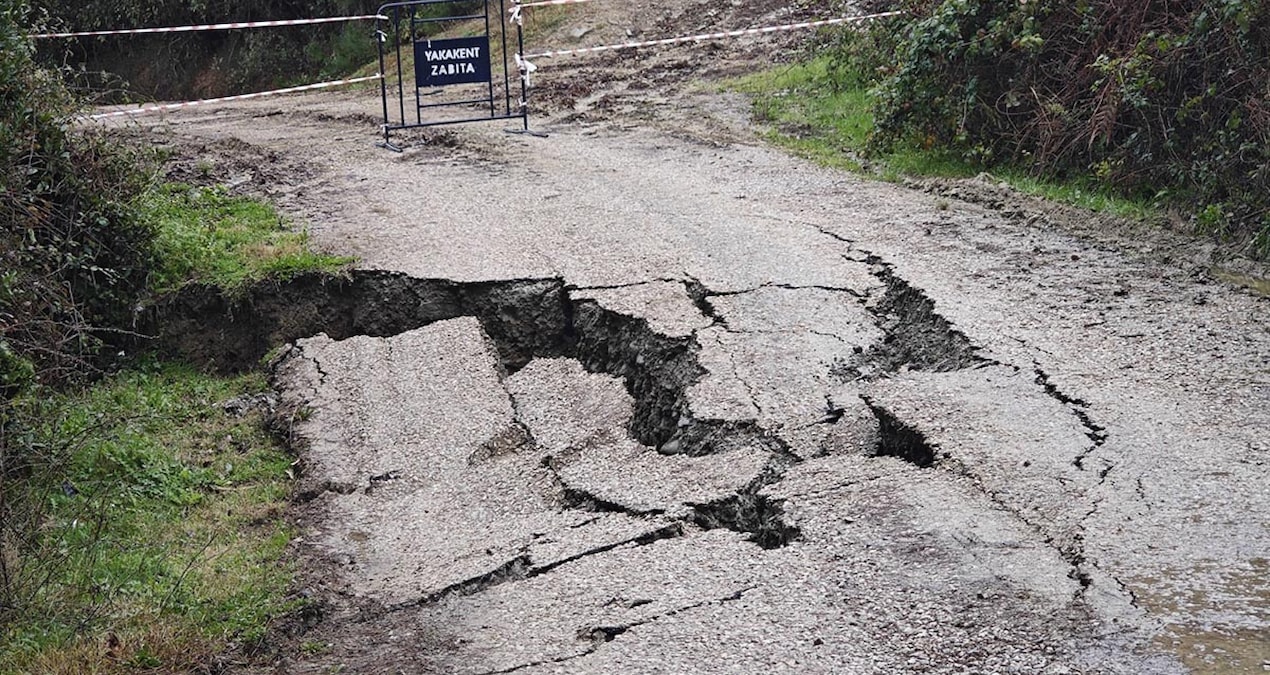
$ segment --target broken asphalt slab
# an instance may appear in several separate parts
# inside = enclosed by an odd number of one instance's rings
[[[284,673],[345,663],[353,672],[441,672],[470,665],[474,672],[722,672],[752,664],[803,672],[1207,672],[1257,672],[1270,657],[1264,470],[1270,426],[1270,302],[1213,281],[1198,265],[1099,244],[983,207],[859,180],[746,143],[701,145],[647,128],[560,127],[551,139],[483,141],[449,158],[442,149],[393,159],[353,144],[312,143],[330,131],[321,124],[289,127],[233,111],[192,132],[303,152],[315,175],[297,194],[320,242],[392,273],[358,269],[348,279],[284,283],[238,304],[206,298],[172,310],[218,332],[173,329],[171,339],[223,363],[252,363],[272,346],[326,332],[332,350],[370,349],[356,376],[376,381],[389,344],[417,328],[426,331],[404,354],[441,354],[426,329],[466,317],[463,344],[492,343],[464,375],[402,363],[366,389],[318,390],[310,377],[277,383],[311,408],[296,440],[333,438],[356,397],[415,390],[419,376],[454,382],[450,399],[420,409],[388,397],[401,416],[490,414],[483,423],[454,420],[471,438],[442,435],[493,475],[455,464],[448,478],[508,497],[454,497],[456,505],[513,515],[504,523],[454,521],[500,544],[488,566],[469,556],[439,572],[444,556],[417,555],[418,569],[382,563],[372,585],[358,565],[391,558],[388,525],[363,542],[327,537],[333,600],[367,602],[326,622],[331,652],[282,667]],[[345,502],[402,521],[425,522],[411,510],[457,493],[423,481],[362,482],[400,450],[366,448],[366,470],[337,466],[335,484],[304,508]],[[648,587],[623,561],[681,561],[679,601],[626,597],[620,587]],[[684,555],[698,541],[737,571],[734,587]],[[517,531],[548,528],[558,552],[529,548]],[[552,594],[583,598],[571,585],[595,586],[612,596],[555,604]],[[650,606],[646,614],[595,609],[615,597]],[[574,420],[562,410],[584,416],[578,434],[550,432]],[[330,512],[349,534],[370,523]],[[311,522],[317,551],[325,515]],[[467,641],[469,628],[498,650]]]
[[[292,432],[304,444],[305,483],[326,487],[307,505],[308,544],[334,573],[327,587],[371,601],[383,609],[366,622],[393,636],[408,628],[419,641],[413,653],[397,657],[423,672],[605,672],[641,670],[666,659],[694,672],[728,672],[739,665],[802,672],[911,668],[957,654],[958,663],[1028,670],[1087,667],[1097,659],[1139,665],[1145,661],[1126,644],[1097,639],[1075,569],[1057,549],[968,480],[954,481],[861,449],[805,460],[773,435],[742,425],[716,429],[708,452],[666,453],[634,441],[630,427],[637,403],[621,378],[588,371],[574,358],[538,358],[509,374],[479,319],[454,318],[384,338],[302,339],[280,361],[275,373],[299,415]],[[339,658],[368,670],[381,638],[335,650]],[[1058,429],[1084,439],[1078,420]],[[994,637],[991,648],[976,645],[986,632]],[[394,411],[380,419],[364,412],[370,409]],[[893,640],[896,627],[906,636],[901,647]],[[958,631],[942,626],[959,616]],[[657,646],[672,635],[675,647]],[[1056,404],[1038,389],[1042,404]]]

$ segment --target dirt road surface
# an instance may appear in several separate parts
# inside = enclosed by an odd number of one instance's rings
[[[1270,300],[1211,277],[1204,244],[1106,226],[1107,220],[1011,197],[988,178],[921,190],[865,180],[790,157],[758,141],[743,100],[701,85],[690,64],[718,50],[701,46],[645,57],[556,64],[538,74],[553,107],[533,121],[549,138],[505,135],[497,124],[407,135],[404,154],[376,148],[377,91],[314,95],[189,111],[145,122],[140,130],[188,159],[186,167],[272,199],[329,250],[358,257],[352,279],[294,285],[266,308],[277,336],[299,337],[276,363],[275,381],[294,414],[291,430],[303,461],[296,555],[319,616],[299,627],[271,673],[1250,673],[1270,670]],[[596,14],[565,14],[557,35],[644,34],[673,17],[686,29],[691,3],[598,23]],[[239,311],[200,337],[212,343],[253,318]],[[736,72],[757,42],[701,72]]]

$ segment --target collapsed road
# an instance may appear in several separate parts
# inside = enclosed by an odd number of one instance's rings
[[[550,139],[510,137],[479,127],[422,136],[402,155],[373,148],[366,123],[379,100],[355,94],[301,97],[302,105],[255,102],[175,115],[143,132],[207,164],[227,183],[261,191],[306,224],[324,249],[359,256],[358,269],[343,277],[304,276],[230,297],[191,287],[159,309],[165,347],[226,368],[254,363],[277,346],[272,376],[284,402],[281,422],[300,455],[297,555],[307,593],[321,610],[294,638],[319,649],[293,650],[273,667],[279,673],[881,673],[885,672],[1238,673],[1270,670],[1270,480],[1270,300],[1212,277],[1206,246],[1165,234],[1146,236],[1001,203],[994,182],[970,181],[938,194],[864,180],[786,156],[756,141],[732,98],[702,93],[594,121],[575,109],[546,124]]]
[[[1186,672],[1256,672],[1266,663],[1266,592],[1267,301],[1247,292],[1143,261],[985,209],[816,169],[757,146],[716,148],[615,133],[560,131],[495,172],[482,162],[427,160],[428,190],[378,181],[350,203],[321,198],[325,208],[372,210],[316,234],[326,242],[356,236],[367,268],[347,278],[304,277],[231,301],[194,288],[173,302],[169,341],[212,362],[248,363],[291,341],[274,374],[293,414],[290,430],[302,451],[303,553],[320,572],[311,582],[330,607],[316,630],[331,651],[282,666],[280,672],[313,672],[337,662],[356,672]],[[571,172],[572,191],[538,179],[532,157],[590,165]],[[421,159],[366,152],[360,171],[415,169]],[[213,336],[173,319],[183,313],[192,323],[229,315]],[[350,177],[323,177],[304,190],[327,190]],[[513,193],[493,211],[469,207],[497,196]],[[427,210],[402,200],[429,194]]]

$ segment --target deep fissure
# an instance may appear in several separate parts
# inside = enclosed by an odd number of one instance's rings
[[[760,447],[784,464],[798,460],[785,444],[753,421],[698,420],[689,415],[686,391],[707,373],[696,360],[700,348],[693,337],[668,337],[654,332],[645,320],[609,311],[593,300],[574,300],[561,279],[532,279],[471,283],[412,278],[401,274],[376,271],[355,271],[344,277],[308,274],[287,281],[258,284],[231,298],[211,287],[189,286],[148,311],[142,319],[157,337],[157,349],[218,370],[237,371],[256,367],[271,348],[323,332],[336,341],[358,335],[389,337],[436,322],[466,316],[476,317],[496,348],[505,371],[512,374],[537,357],[575,358],[586,370],[620,377],[634,402],[629,436],[665,454],[704,455]],[[689,520],[712,527],[724,527],[748,534],[757,543],[770,548],[796,539],[798,530],[783,523],[780,505],[756,493],[759,487],[748,488],[720,503],[689,506],[700,510]],[[563,484],[565,507],[646,515]],[[528,573],[527,566],[471,582],[480,587]],[[345,493],[347,486],[325,486]]]
[[[750,533],[750,540],[764,549],[773,549],[785,546],[801,537],[801,530],[786,521],[782,502],[768,497],[760,492],[766,487],[780,482],[789,468],[801,460],[790,454],[774,454],[760,474],[744,488],[733,495],[704,504],[689,504],[693,509],[692,522],[704,529],[726,528],[731,530]]]
[[[535,358],[566,357],[578,360],[586,370],[619,377],[635,403],[627,432],[634,439],[665,454],[705,455],[758,447],[769,453],[776,468],[732,496],[706,504],[692,504],[691,522],[703,528],[722,527],[749,534],[754,543],[768,548],[786,545],[799,537],[799,529],[785,522],[782,504],[761,494],[762,488],[780,480],[785,468],[800,460],[781,440],[754,421],[700,420],[690,415],[686,392],[707,373],[698,362],[700,347],[695,336],[671,337],[656,333],[645,320],[606,309],[595,300],[575,299],[561,278],[462,283],[444,279],[419,279],[393,272],[356,270],[345,276],[309,274],[258,284],[230,297],[211,286],[189,286],[147,311],[140,319],[156,336],[159,349],[217,369],[232,371],[256,367],[271,348],[323,332],[336,341],[357,335],[388,337],[440,321],[467,316],[476,317],[495,346],[506,373],[514,373]],[[885,340],[839,371],[853,370],[858,377],[906,367],[946,372],[985,363],[966,337],[935,312],[933,301],[899,277],[875,255],[867,260],[887,290],[871,311],[886,334]],[[924,467],[936,463],[935,452],[925,439],[884,410],[870,403],[883,433],[876,454],[894,456]],[[596,497],[562,483],[565,507],[646,515]],[[708,299],[717,295],[696,280],[684,281],[686,291],[701,312],[718,323],[723,321]]]
[[[878,421],[880,441],[875,454],[879,456],[886,456],[898,458],[922,468],[928,468],[934,465],[938,458],[936,449],[921,432],[905,423],[891,412],[868,397],[861,397]]]
[[[874,303],[862,300],[886,336],[881,342],[850,357],[837,360],[832,371],[844,380],[873,379],[905,369],[935,372],[948,372],[994,363],[977,353],[967,336],[953,327],[950,322],[936,311],[934,302],[922,291],[894,273],[892,266],[874,255],[868,255],[866,261],[870,267],[870,273],[884,285],[883,295]]]
[[[506,373],[514,373],[535,358],[575,358],[589,371],[620,377],[635,404],[627,432],[635,439],[666,454],[706,455],[744,448],[763,447],[772,457],[768,471],[736,494],[708,503],[691,505],[688,517],[639,538],[581,554],[589,555],[629,544],[641,545],[685,534],[687,523],[706,529],[722,527],[747,534],[757,546],[776,549],[798,539],[801,533],[785,519],[782,502],[763,495],[762,488],[780,481],[786,469],[800,460],[781,440],[753,421],[698,420],[689,415],[686,391],[706,374],[696,358],[700,348],[695,336],[669,337],[654,332],[645,320],[608,310],[595,301],[574,299],[562,279],[530,279],[467,283],[441,279],[419,279],[384,271],[354,271],[345,276],[310,274],[254,285],[231,297],[209,286],[190,285],[138,316],[139,330],[158,336],[149,343],[138,341],[125,346],[135,353],[148,346],[213,369],[232,372],[256,368],[271,349],[321,332],[336,340],[357,336],[389,337],[436,322],[467,316],[476,317],[496,348]],[[943,372],[997,363],[979,356],[967,338],[939,315],[926,295],[895,275],[888,265],[870,255],[873,272],[886,286],[884,296],[869,309],[886,335],[884,342],[835,367],[840,376],[867,379],[906,368]],[[876,456],[893,456],[924,468],[939,462],[937,448],[899,418],[866,398],[881,430]],[[568,561],[536,567],[524,553],[485,575],[453,585],[422,599],[422,603],[449,595],[478,593],[491,586],[543,574]],[[657,516],[599,499],[563,484],[566,508],[627,513],[639,517]],[[1038,370],[1036,383],[1079,415],[1096,447],[1106,438],[1102,429],[1083,416],[1084,402],[1066,397]],[[722,321],[708,300],[713,294],[698,282],[684,283],[696,306],[719,325]],[[1078,551],[1060,549],[1079,576],[1085,572]],[[827,400],[827,423],[836,423],[842,414]]]

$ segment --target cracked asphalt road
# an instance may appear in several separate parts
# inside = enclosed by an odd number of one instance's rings
[[[285,170],[260,177],[260,188],[307,225],[323,248],[360,257],[360,267],[464,284],[505,282],[514,308],[520,283],[550,283],[559,297],[558,349],[528,348],[491,327],[518,322],[517,313],[460,311],[433,318],[425,296],[360,311],[420,315],[415,326],[370,335],[304,337],[281,361],[275,380],[299,415],[293,428],[305,467],[299,552],[328,614],[305,638],[328,644],[322,652],[287,656],[276,672],[442,673],[1007,672],[1038,673],[1244,673],[1270,669],[1270,480],[1270,300],[1212,279],[1202,264],[1161,258],[1126,234],[1120,246],[1048,223],[820,168],[755,142],[725,96],[686,96],[658,120],[551,123],[547,139],[503,136],[497,129],[466,127],[397,155],[376,149],[367,119],[379,100],[346,94],[308,97],[252,104],[175,115],[150,132],[176,146],[220,148],[225,157],[270,158]]]

